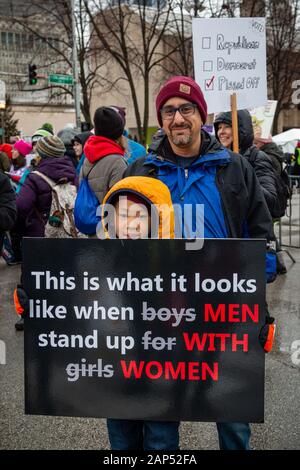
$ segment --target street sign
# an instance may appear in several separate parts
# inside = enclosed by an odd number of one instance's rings
[[[6,89],[5,82],[2,80],[0,80],[0,109],[5,109],[6,105]]]
[[[73,85],[73,76],[69,75],[55,74],[50,74],[49,77],[49,83],[59,84],[72,85]]]
[[[267,105],[266,51],[266,37],[265,18],[198,18],[193,20],[193,35],[195,78],[203,91],[209,113],[231,111],[230,100],[230,95],[236,92],[238,109],[250,108]]]

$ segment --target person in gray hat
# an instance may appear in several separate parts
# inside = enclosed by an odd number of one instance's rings
[[[78,133],[74,128],[70,127],[65,127],[58,132],[57,136],[61,139],[65,146],[65,154],[71,161],[74,167],[76,168],[78,163],[78,160],[73,147],[74,139],[75,137]]]

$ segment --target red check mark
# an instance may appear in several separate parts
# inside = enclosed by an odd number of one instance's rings
[[[215,76],[213,76],[209,81],[207,80],[205,84],[206,89],[210,89],[212,86]]]

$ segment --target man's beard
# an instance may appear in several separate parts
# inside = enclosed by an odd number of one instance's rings
[[[179,147],[184,147],[191,143],[192,141],[192,137],[191,133],[187,134],[179,135],[174,135],[172,131],[175,129],[171,129],[169,135],[170,139],[174,145],[178,146]],[[180,127],[177,127],[176,130],[178,129],[179,131]],[[184,129],[186,129],[186,127],[181,128]]]

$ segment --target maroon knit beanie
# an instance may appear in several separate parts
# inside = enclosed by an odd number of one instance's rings
[[[196,104],[199,110],[203,125],[206,121],[207,117],[207,105],[202,92],[199,86],[192,78],[185,76],[176,76],[169,79],[164,85],[161,89],[156,99],[156,104],[157,118],[161,127],[162,125],[162,121],[160,111],[166,101],[174,97],[180,97],[186,99],[186,100]]]

